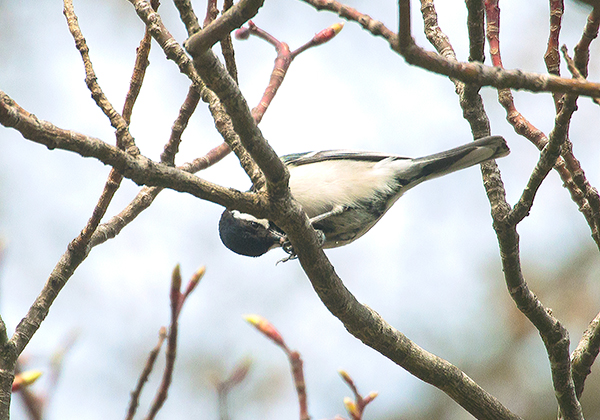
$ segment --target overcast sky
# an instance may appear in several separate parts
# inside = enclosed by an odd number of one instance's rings
[[[341,399],[350,393],[338,377],[337,368],[347,369],[365,394],[375,389],[381,393],[370,409],[371,418],[412,411],[428,401],[422,396],[429,388],[348,334],[321,304],[296,261],[275,265],[285,254],[278,250],[256,259],[234,255],[219,242],[217,227],[221,207],[183,194],[164,191],[153,205],[115,239],[95,248],[58,297],[46,321],[25,351],[31,367],[46,369],[50,355],[71,332],[80,334],[66,362],[48,412],[48,419],[103,419],[124,416],[129,396],[160,326],[168,323],[168,292],[171,270],[179,262],[185,279],[203,264],[208,273],[187,303],[181,318],[179,351],[174,383],[162,414],[163,418],[217,418],[217,404],[210,380],[211,374],[225,375],[242,357],[254,359],[251,375],[232,397],[231,414],[236,419],[294,418],[298,409],[284,355],[242,320],[242,314],[257,313],[268,318],[304,357],[311,415],[317,419],[345,413]],[[502,281],[497,245],[479,170],[475,167],[422,185],[406,194],[368,234],[348,247],[326,251],[341,278],[360,301],[366,303],[420,346],[459,365],[464,358],[481,357],[483,364],[498,343],[499,316],[490,301],[509,299],[507,295],[491,296],[491,285]],[[472,139],[450,80],[407,65],[382,39],[372,37],[354,23],[347,23],[338,38],[298,56],[259,128],[279,154],[322,149],[351,148],[418,156],[457,146]],[[0,127],[0,237],[6,248],[0,272],[0,311],[11,333],[41,288],[65,248],[86,223],[110,170],[101,163],[62,151],[52,151],[21,138],[17,132]],[[113,130],[86,90],[82,63],[66,25],[60,2],[0,1],[0,88],[27,110],[63,128],[75,130],[114,144]],[[74,3],[100,85],[117,109],[122,109],[137,46],[145,30],[128,1],[78,1]],[[554,172],[541,188],[530,216],[520,225],[522,261],[552,270],[592,243],[587,225]],[[133,115],[131,130],[142,153],[157,160],[190,84],[154,42],[149,71]],[[505,67],[542,72],[548,31],[547,2],[502,4],[502,46]],[[253,22],[295,48],[340,19],[295,0],[267,1]],[[505,135],[513,154],[498,161],[511,204],[517,200],[537,159],[538,151],[512,131],[492,89],[481,89],[494,134]],[[242,90],[251,106],[257,104],[268,81],[275,54],[270,46],[255,38],[234,42]],[[592,186],[600,184],[597,106],[582,98],[572,126],[571,139]],[[202,102],[184,135],[178,165],[202,155],[221,141]],[[464,1],[444,1],[437,4],[440,22],[462,61],[468,57]],[[517,107],[546,134],[553,126],[553,103],[549,94],[516,93]],[[198,176],[245,190],[250,184],[233,156]],[[585,23],[586,11],[567,3],[561,40],[572,49]],[[394,29],[397,25],[396,1],[348,2]],[[163,1],[160,11],[170,32],[182,43],[187,36],[171,2]],[[134,197],[139,187],[126,180],[109,209],[110,216],[118,212]],[[419,44],[431,49],[424,38],[417,2],[413,2],[413,32]],[[156,371],[140,405],[144,414],[160,376]],[[25,418],[15,397],[12,412],[14,420]],[[203,15],[205,2],[193,2],[199,15]],[[591,74],[598,74],[598,62],[590,67]]]

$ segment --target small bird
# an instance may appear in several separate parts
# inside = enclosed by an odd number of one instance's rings
[[[333,150],[293,154],[280,157],[290,172],[289,186],[292,195],[302,206],[314,228],[320,233],[323,248],[332,248],[349,244],[363,235],[373,227],[393,204],[408,190],[426,180],[441,176],[490,160],[506,156],[510,151],[502,136],[489,136],[459,147],[421,158],[410,158],[373,152],[364,152],[344,150]],[[274,248],[282,247],[293,259],[295,255],[283,231],[270,221],[234,210],[226,209],[222,214],[219,224],[220,237],[225,246],[234,252],[243,255],[257,257]]]

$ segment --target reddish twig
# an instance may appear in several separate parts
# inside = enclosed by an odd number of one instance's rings
[[[593,40],[598,36],[600,24],[600,5],[596,4],[588,17],[587,22],[580,40],[574,49],[574,61],[575,65],[581,74],[583,78],[587,78],[588,74],[589,52],[589,48]],[[594,99],[598,102],[598,97]]]
[[[275,96],[285,77],[291,63],[298,55],[310,48],[327,42],[337,35],[343,27],[343,24],[339,23],[333,25],[316,34],[312,39],[294,51],[290,51],[288,44],[280,41],[265,31],[257,27],[252,21],[248,21],[248,26],[237,30],[235,33],[236,38],[242,40],[248,39],[249,35],[254,35],[273,45],[277,53],[273,69],[269,83],[258,105],[252,111],[252,115],[257,125],[261,121],[268,107]]]
[[[354,396],[354,400],[348,397],[344,398],[344,404],[348,413],[352,420],[361,420],[366,406],[370,403],[377,397],[378,393],[374,392],[369,393],[366,397],[362,397],[357,388],[353,380],[347,372],[343,370],[338,370],[339,374],[352,391]]]
[[[206,269],[202,267],[193,274],[184,292],[181,292],[181,285],[182,281],[179,264],[173,271],[171,279],[170,298],[171,316],[171,320],[167,337],[166,361],[166,365],[164,369],[162,379],[154,399],[145,420],[153,420],[160,409],[161,409],[166,399],[172,381],[177,349],[178,323],[179,316],[183,305],[187,298],[197,285],[205,273]]]
[[[500,103],[506,110],[507,120],[513,127],[516,132],[529,140],[541,151],[549,143],[546,135],[529,121],[516,109],[510,89],[498,89],[498,99]],[[572,199],[581,211],[593,232],[597,230],[595,224],[591,208],[583,192],[575,183],[566,165],[565,160],[561,157],[556,162],[555,169],[559,174]],[[487,34],[490,50],[491,59],[494,66],[503,67],[501,56],[499,36],[500,22],[500,12],[497,0],[486,1]],[[526,216],[533,201],[529,201],[519,206],[513,213],[515,221]],[[593,233],[594,239],[598,238],[598,235]],[[600,241],[596,240],[599,245]]]
[[[241,383],[247,376],[252,364],[251,360],[246,358],[240,361],[226,379],[222,380],[218,378],[213,378],[213,382],[217,392],[219,411],[219,416],[220,420],[225,420],[229,419],[228,410],[228,396],[232,389]]]
[[[288,358],[291,369],[292,375],[298,398],[300,414],[300,420],[309,420],[310,417],[308,413],[307,402],[306,385],[303,372],[303,362],[300,355],[297,351],[290,350],[284,341],[282,336],[274,327],[271,323],[264,318],[258,315],[247,315],[243,317],[258,330],[284,351]]]
[[[217,0],[208,0],[206,14],[203,25],[205,27],[211,23],[217,18],[219,11],[217,7]]]

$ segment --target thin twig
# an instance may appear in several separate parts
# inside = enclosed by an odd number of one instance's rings
[[[292,52],[287,43],[280,41],[272,35],[255,25],[252,21],[248,21],[248,26],[237,30],[235,34],[236,38],[242,40],[247,39],[251,34],[264,40],[270,44],[275,48],[277,54],[271,74],[269,83],[258,105],[252,109],[252,115],[256,123],[259,124],[281,85],[293,60],[303,52],[310,48],[320,45],[329,41],[339,33],[344,25],[340,24],[335,24],[319,32],[309,41]]]
[[[578,345],[571,355],[572,366],[571,368],[577,396],[580,397],[583,392],[586,379],[591,372],[591,367],[597,358],[600,348],[600,312],[590,323]]]
[[[70,30],[75,42],[76,47],[81,54],[84,64],[86,75],[85,82],[92,94],[92,97],[100,108],[109,119],[111,124],[116,130],[118,144],[124,150],[130,149],[131,154],[139,154],[139,150],[136,150],[134,139],[129,132],[127,122],[114,108],[110,102],[106,97],[98,83],[89,55],[89,49],[78,25],[78,20],[73,8],[72,0],[64,0],[64,13]]]
[[[510,89],[498,89],[498,99],[501,105],[505,108],[508,121],[517,133],[525,137],[541,151],[549,143],[546,135],[529,121],[516,109]],[[500,11],[498,5],[498,0],[491,0],[486,2],[487,36],[490,47],[490,53],[493,65],[499,67],[503,67],[502,63],[499,37],[500,21]],[[594,225],[591,209],[583,193],[574,182],[562,156],[556,161],[555,168],[560,176],[564,186],[568,189],[572,199],[578,206],[592,230]],[[528,197],[522,196],[516,205],[517,209],[512,211],[514,221],[521,220],[527,215],[533,201],[527,202],[521,201]],[[600,247],[600,242],[597,242]]]
[[[300,353],[289,348],[285,342],[282,336],[268,320],[258,315],[247,315],[243,317],[258,330],[283,350],[287,357],[291,368],[292,376],[299,402],[299,416],[300,420],[309,420],[306,389],[306,385],[304,377],[303,364]]]
[[[167,331],[165,327],[161,327],[159,331],[159,338],[157,343],[148,356],[146,363],[137,383],[136,388],[132,391],[129,406],[125,420],[132,420],[136,412],[139,405],[139,398],[144,386],[148,380],[149,376],[153,369],[154,365],[164,341],[167,336]]]
[[[204,266],[195,272],[190,281],[185,293],[181,293],[181,284],[182,280],[179,265],[177,265],[173,271],[171,279],[170,297],[171,319],[167,336],[166,363],[161,382],[155,396],[145,420],[150,420],[154,419],[166,400],[167,396],[172,380],[174,369],[177,350],[178,326],[178,322],[182,307],[187,298],[196,286],[205,273]]]
[[[189,89],[186,98],[181,107],[177,118],[173,124],[169,140],[164,147],[164,150],[160,157],[161,162],[170,165],[174,165],[175,160],[175,156],[178,151],[183,131],[185,130],[192,115],[195,110],[200,99],[200,94],[193,84]]]
[[[246,378],[252,364],[251,360],[246,358],[240,361],[235,367],[231,373],[226,379],[222,380],[218,378],[214,378],[213,382],[217,392],[219,411],[219,420],[229,420],[227,400],[230,392]]]
[[[365,398],[359,392],[353,380],[347,372],[343,370],[339,370],[338,372],[344,381],[352,391],[354,396],[354,402],[349,398],[344,398],[344,403],[348,412],[353,420],[361,420],[366,406],[370,403],[377,397],[378,393],[374,392],[369,393]]]
[[[220,42],[222,54],[225,62],[226,67],[229,73],[234,80],[238,83],[238,77],[237,66],[235,60],[235,54],[231,37],[231,33],[228,33]],[[223,13],[227,12],[233,5],[233,0],[224,0],[223,5]]]

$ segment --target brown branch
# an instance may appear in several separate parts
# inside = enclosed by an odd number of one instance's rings
[[[547,50],[544,56],[544,60],[549,73],[560,77],[560,67],[559,40],[562,20],[562,16],[564,12],[564,0],[549,0],[550,10],[550,29],[547,46]],[[554,92],[553,97],[555,104],[555,106],[557,113],[560,109],[560,99],[563,98],[561,94]]]
[[[587,377],[591,372],[591,367],[597,358],[600,348],[600,312],[591,322],[585,332],[577,347],[573,352],[571,356],[572,366],[571,368],[577,396],[580,397],[583,393],[585,381]]]
[[[600,24],[600,5],[596,4],[593,8],[592,11],[588,17],[587,22],[580,40],[574,49],[575,53],[574,61],[576,66],[583,78],[588,78],[589,48],[591,43],[598,35]]]
[[[551,75],[526,72],[519,70],[506,70],[488,66],[475,62],[468,63],[449,60],[433,52],[427,51],[416,45],[410,34],[408,9],[409,2],[405,0],[399,0],[400,16],[400,26],[399,37],[381,23],[334,0],[301,0],[320,10],[327,10],[335,12],[341,17],[358,23],[375,36],[381,36],[389,42],[392,49],[404,57],[408,63],[436,73],[458,79],[463,82],[481,86],[492,86],[496,88],[510,88],[520,90],[528,90],[534,92],[568,92],[580,95],[594,97],[600,97],[600,83],[563,78]]]
[[[117,148],[98,139],[75,132],[61,129],[46,121],[40,120],[17,105],[8,95],[0,90],[0,124],[17,129],[24,138],[46,146],[51,149],[60,149],[74,152],[84,157],[93,157],[106,164],[116,168],[119,172],[139,185],[156,186],[173,189],[180,192],[187,192],[194,196],[225,206],[230,206],[236,203],[242,211],[265,216],[260,197],[255,194],[239,192],[229,188],[225,188],[203,180],[179,169],[155,162],[141,155],[136,157],[130,155]]]
[[[238,83],[238,77],[237,66],[235,60],[235,55],[231,35],[229,32],[220,42],[222,54],[225,62],[225,65],[229,73],[235,82]],[[233,0],[224,0],[223,5],[223,14],[233,6]]]
[[[235,29],[240,27],[251,18],[255,16],[259,9],[263,4],[264,0],[241,0],[230,8],[220,17],[212,22],[199,32],[191,36],[184,44],[187,51],[194,57],[201,55],[224,37]]]
[[[198,19],[192,7],[190,0],[173,0],[174,3],[179,12],[182,21],[186,27],[189,37],[201,29],[199,23]]]
[[[189,89],[186,97],[180,109],[178,116],[173,124],[169,140],[165,146],[163,152],[160,157],[161,162],[173,166],[175,161],[175,156],[178,151],[181,140],[182,133],[187,127],[190,118],[195,110],[200,99],[200,94],[193,84]]]

